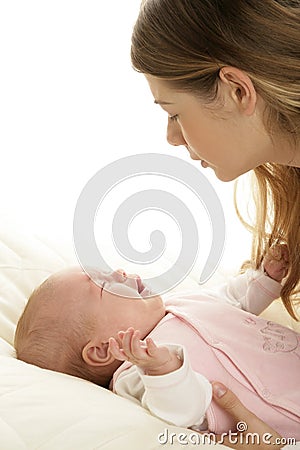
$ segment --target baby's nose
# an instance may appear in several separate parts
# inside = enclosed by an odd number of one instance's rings
[[[128,274],[122,269],[117,269],[116,271],[112,272],[112,277],[115,282],[123,283],[131,287],[135,287],[137,286],[136,277],[138,277],[137,275],[133,274]]]
[[[114,271],[113,271],[111,275],[114,280],[115,281],[119,282],[123,282],[127,280],[127,273],[122,269],[118,269]]]

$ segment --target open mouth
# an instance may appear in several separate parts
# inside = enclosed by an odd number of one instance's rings
[[[142,297],[147,297],[151,295],[152,295],[151,289],[143,283],[142,279],[138,276],[136,279],[137,286],[138,292]]]

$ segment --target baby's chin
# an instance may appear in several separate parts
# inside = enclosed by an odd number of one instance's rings
[[[157,295],[158,296],[153,296],[146,299],[145,300],[147,303],[148,308],[147,313],[148,311],[147,315],[149,319],[149,330],[147,330],[147,334],[163,319],[166,313],[165,306],[161,296]]]
[[[150,286],[144,283],[144,282],[139,276],[137,279],[137,284],[138,292],[141,297],[147,299],[145,298],[157,296],[156,294]]]

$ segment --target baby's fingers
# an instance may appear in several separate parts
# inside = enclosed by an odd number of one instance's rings
[[[120,338],[122,347],[123,350],[126,355],[130,355],[132,352],[132,340],[134,332],[134,329],[131,327],[124,332],[122,332],[118,333],[118,337]]]
[[[140,340],[141,335],[139,330],[135,330],[132,336],[131,343],[131,349],[132,355],[136,358],[145,358],[146,355],[147,357],[147,349],[145,345],[145,343]]]
[[[118,360],[123,361],[127,360],[127,358],[122,349],[121,350],[116,340],[112,337],[110,338],[109,339],[109,345],[108,349],[114,358]]]
[[[147,338],[146,340],[147,348],[147,353],[151,356],[156,356],[159,349],[151,338]]]
[[[282,258],[288,265],[289,263],[289,255],[288,246],[286,245],[282,245]]]
[[[143,351],[141,349],[140,332],[137,330],[135,330],[131,327],[126,330],[126,331],[122,333],[118,333],[118,337],[120,338],[122,350],[123,352],[127,357],[129,359],[133,362],[135,359],[139,358],[143,355]]]

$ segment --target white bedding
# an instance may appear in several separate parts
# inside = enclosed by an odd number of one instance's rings
[[[153,417],[137,405],[118,397],[112,393],[93,384],[77,378],[45,370],[22,362],[15,359],[12,345],[15,325],[28,297],[36,285],[53,272],[76,261],[73,255],[61,255],[59,251],[45,242],[32,236],[25,235],[7,226],[1,226],[0,231],[0,406],[0,450],[85,450],[100,449],[115,450],[120,449],[139,450],[195,448],[192,431],[171,426]],[[165,445],[159,443],[158,436],[167,429],[177,434],[172,444],[171,437]],[[197,286],[196,280],[191,277],[185,281],[185,287]],[[211,449],[211,445],[205,444],[202,448]]]

